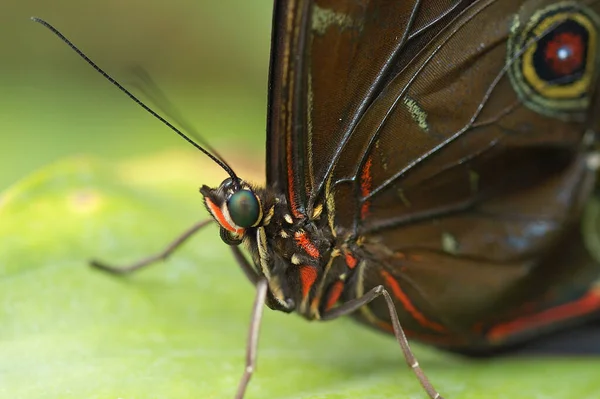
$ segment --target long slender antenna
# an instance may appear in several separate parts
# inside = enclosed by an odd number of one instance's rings
[[[145,100],[149,100],[151,105],[158,108],[159,112],[166,118],[172,121],[185,131],[188,136],[225,163],[227,163],[214,147],[201,136],[191,123],[189,123],[168,98],[166,94],[161,90],[159,86],[145,69],[140,66],[136,66],[130,69],[132,73],[139,82],[135,82],[127,85],[134,88],[140,92]]]
[[[36,17],[31,17],[32,21],[39,23],[48,29],[65,43],[100,74],[141,107],[164,124],[197,149],[206,155],[230,175],[235,185],[239,184],[239,179],[230,166],[222,160],[217,157],[195,142],[189,137],[146,105],[107,73],[88,57],[56,28],[44,20]]]

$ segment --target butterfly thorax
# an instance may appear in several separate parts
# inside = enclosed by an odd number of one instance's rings
[[[332,268],[333,259],[339,255],[339,251],[335,249],[335,237],[328,225],[326,216],[322,206],[317,206],[310,217],[292,217],[284,195],[269,188],[252,187],[243,181],[239,181],[237,188],[231,179],[226,179],[216,190],[205,186],[201,189],[207,208],[215,220],[220,226],[222,239],[231,246],[243,243],[251,254],[256,274],[264,277],[268,280],[269,290],[267,305],[273,309],[287,312],[296,311],[309,319],[318,319],[330,284],[338,278]],[[239,208],[245,208],[242,214],[252,213],[252,217],[245,219],[240,215]],[[236,198],[244,196],[245,203],[239,207]]]

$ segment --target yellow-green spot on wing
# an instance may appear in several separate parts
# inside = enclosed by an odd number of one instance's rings
[[[427,114],[425,110],[419,105],[417,101],[410,97],[406,95],[402,99],[404,105],[410,114],[412,119],[415,121],[421,130],[427,133],[429,132],[429,126],[427,122]]]
[[[335,11],[330,9],[322,8],[315,4],[313,7],[312,20],[312,29],[316,34],[323,35],[329,27],[335,26],[342,30],[354,28],[360,28],[362,25],[361,21],[357,21],[342,12]]]

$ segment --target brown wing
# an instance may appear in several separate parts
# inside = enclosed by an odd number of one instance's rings
[[[580,231],[581,208],[589,193],[589,186],[594,177],[581,158],[546,182],[518,193],[501,196],[469,211],[408,225],[371,238],[363,247],[365,263],[360,267],[346,294],[347,298],[356,296],[380,284],[384,285],[393,296],[405,330],[414,337],[439,346],[481,348],[508,343],[523,338],[523,333],[547,331],[567,318],[580,318],[593,312],[600,314],[600,291],[596,288],[595,299],[586,297],[588,290],[594,290],[594,281],[600,282],[600,266],[584,248]],[[355,316],[382,329],[389,327],[389,313],[383,301],[372,303]],[[533,323],[510,327],[496,334],[496,327],[514,319],[543,312],[549,311]],[[545,203],[538,204],[539,213],[534,214],[535,200],[560,197],[563,209],[558,213],[557,206],[545,208]],[[559,309],[568,303],[572,303],[574,311],[565,314]]]
[[[341,150],[354,139],[358,122],[389,81],[448,20],[472,1],[367,1],[314,0],[278,1],[275,5],[271,68],[267,142],[267,184],[277,187],[286,193],[293,213],[298,217],[313,208],[316,200],[321,199],[325,182],[337,160],[341,159]]]
[[[350,239],[362,236],[364,266],[353,278],[355,292],[346,292],[354,297],[374,285],[394,281],[403,294],[396,298],[411,327],[420,334],[464,334],[485,311],[506,312],[543,288],[528,289],[552,252],[574,228],[582,206],[592,189],[595,173],[587,167],[587,153],[595,137],[584,138],[587,128],[596,128],[598,114],[585,118],[598,67],[598,1],[558,3],[544,0],[417,1],[330,1],[277,2],[271,81],[267,165],[267,182],[285,192],[295,216],[309,215],[318,201],[326,201],[335,228]],[[595,262],[580,262],[574,267],[595,274]],[[377,303],[366,309],[381,313]],[[451,331],[436,331],[441,326]]]
[[[344,146],[331,177],[336,194],[336,220],[338,225],[355,229],[359,235],[448,212],[458,212],[474,203],[511,190],[518,191],[561,172],[577,155],[585,130],[585,105],[567,114],[561,114],[560,103],[548,97],[544,114],[533,109],[534,104],[514,89],[525,85],[511,69],[520,62],[526,52],[549,33],[549,28],[534,36],[521,47],[511,48],[511,29],[527,23],[534,11],[523,12],[523,1],[480,1],[473,4],[437,34],[409,64],[392,78],[364,115],[352,133],[350,142]],[[597,70],[597,45],[587,53],[595,61],[584,74],[592,74]],[[544,9],[542,2],[536,1],[540,11]],[[356,197],[356,202],[347,201],[348,197]],[[588,96],[590,87],[586,87],[584,98]],[[564,19],[573,14],[565,13]]]
[[[434,38],[392,78],[361,119],[331,174],[337,224],[366,239],[363,256],[367,261],[355,280],[354,296],[382,283],[394,294],[405,326],[421,339],[441,345],[473,345],[473,338],[489,344],[483,327],[492,328],[493,323],[568,303],[574,307],[560,319],[545,320],[550,324],[600,311],[600,293],[587,297],[600,273],[600,266],[584,250],[579,233],[580,212],[594,185],[595,171],[588,163],[595,135],[599,116],[595,110],[587,114],[590,94],[596,91],[595,81],[598,70],[598,3],[555,5],[551,2],[481,1],[469,7]],[[545,49],[547,58],[554,40],[565,32],[575,35],[586,27],[584,65],[579,71],[540,88],[526,72],[539,71],[535,56]],[[389,319],[383,303],[374,303],[359,316],[372,324]],[[513,325],[503,333],[517,335]]]

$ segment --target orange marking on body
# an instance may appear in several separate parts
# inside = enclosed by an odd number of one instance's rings
[[[311,257],[315,259],[318,259],[320,255],[318,248],[311,242],[309,236],[304,232],[295,232],[295,239],[299,246]]]
[[[361,176],[361,192],[362,198],[367,197],[371,193],[372,187],[372,174],[371,176],[372,159],[373,158],[369,157],[363,169]],[[370,201],[365,201],[361,207],[361,219],[365,219],[369,212]]]
[[[355,268],[357,264],[357,261],[355,257],[350,253],[346,253],[345,255],[345,259],[347,266],[351,269]]]
[[[211,212],[216,218],[221,226],[227,230],[234,233],[241,234],[243,231],[243,229],[236,229],[227,221],[220,208],[213,203],[209,198],[205,198],[207,204]]]
[[[486,337],[492,341],[501,341],[507,336],[523,330],[540,328],[547,325],[569,318],[585,315],[600,309],[600,288],[589,292],[584,296],[576,301],[545,310],[539,313],[523,317],[517,318],[509,322],[497,325],[489,330]]]
[[[302,290],[303,299],[307,297],[309,293],[311,288],[315,282],[317,278],[317,269],[312,266],[302,266],[300,269],[300,279]]]
[[[446,328],[442,325],[429,320],[420,312],[416,309],[406,294],[403,292],[398,283],[391,274],[384,270],[381,270],[381,274],[394,295],[402,304],[406,311],[410,313],[412,317],[416,320],[423,326],[439,332],[445,332]]]
[[[327,301],[325,307],[325,311],[327,311],[331,309],[338,301],[342,293],[344,288],[344,284],[342,281],[338,280],[338,281],[334,282],[329,291]]]

